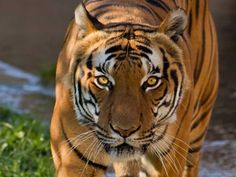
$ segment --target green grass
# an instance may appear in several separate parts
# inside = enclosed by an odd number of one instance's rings
[[[29,117],[24,115],[20,115],[12,112],[7,109],[0,107],[0,177],[52,177],[54,172],[53,167],[52,157],[50,152],[49,133],[49,127],[41,124],[40,122]]]

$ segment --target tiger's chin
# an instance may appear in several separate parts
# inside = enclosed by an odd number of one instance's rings
[[[147,148],[146,146],[143,146],[139,148],[132,146],[126,143],[124,143],[120,145],[115,147],[109,146],[111,145],[106,145],[104,146],[106,151],[110,156],[110,160],[114,162],[115,161],[125,161],[134,160],[140,158],[146,152]]]

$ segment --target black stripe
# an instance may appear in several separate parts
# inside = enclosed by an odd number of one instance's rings
[[[121,61],[126,59],[127,55],[126,53],[122,53],[120,54],[116,57],[116,61],[117,60]]]
[[[176,100],[177,95],[175,94],[177,94],[177,90],[179,85],[179,80],[178,79],[176,70],[171,70],[171,74],[170,72],[171,77],[174,81],[174,87],[175,85],[174,90],[174,100],[172,101],[172,105],[170,109],[170,111],[174,111],[178,105],[178,101],[176,105],[174,105],[174,104]],[[171,115],[174,113],[170,113],[172,114],[167,117],[173,116]]]
[[[92,70],[93,65],[92,62],[92,53],[87,60],[86,65],[88,69]]]
[[[96,70],[104,74],[106,74],[106,73],[103,69],[101,65],[100,63],[98,67],[96,67]]]
[[[116,6],[109,3],[106,4],[99,5],[98,7],[97,7],[91,10],[90,12],[95,14],[95,16],[97,16],[96,11],[103,10],[104,10],[104,8],[111,6]]]
[[[92,105],[94,107],[95,111],[95,115],[98,116],[99,116],[100,112],[96,109],[96,104],[91,100],[89,100],[85,99],[84,102],[88,108],[88,104]]]
[[[119,7],[117,8],[124,7],[129,7],[138,8],[143,10],[151,14],[152,14],[153,17],[155,17],[153,13],[153,11],[152,11],[147,7],[141,4],[129,4],[128,6],[120,4],[119,5],[111,3],[106,3],[108,4],[104,4],[97,7],[91,10],[91,14],[92,13],[96,14],[94,15],[97,16],[96,11],[103,10],[107,7]],[[105,10],[106,12],[108,11],[106,10]]]
[[[157,31],[157,29],[155,27],[146,25],[130,23],[126,22],[122,22],[124,23],[111,23],[107,25],[105,25],[104,30],[104,31],[109,32],[124,32],[127,28],[131,28],[132,26],[133,31],[139,31],[148,33],[152,33]]]
[[[163,76],[167,81],[168,79],[168,71],[167,73],[168,70],[170,65],[168,59],[166,58],[164,49],[160,48],[160,50],[163,56],[163,67],[164,65],[163,70]]]
[[[132,55],[134,54],[128,56],[131,58],[129,59],[136,60],[140,59],[141,58],[137,55]],[[140,66],[140,64],[138,65],[141,69],[142,65],[142,62]]]
[[[202,99],[201,104],[202,105],[203,105],[208,108],[210,106],[211,108],[218,94],[215,90],[212,90],[211,94],[213,94],[214,93],[213,97],[212,95],[209,96],[211,97],[205,97],[205,99]],[[216,89],[216,85],[213,85],[215,86],[211,89]],[[213,74],[211,73],[214,72],[214,70],[211,70],[213,71],[209,74]],[[206,90],[204,89],[203,89],[204,91]],[[209,102],[208,103],[208,104],[205,103]],[[212,97],[211,99],[209,98]]]
[[[87,80],[88,80],[92,77],[92,73],[90,72],[88,72],[87,76]]]
[[[153,54],[152,50],[150,50],[150,49],[146,47],[141,45],[137,45],[137,48],[142,51],[146,53]]]
[[[158,114],[158,109],[156,113],[151,107],[151,111],[154,117],[156,117]]]
[[[97,124],[93,125],[95,126],[99,129],[101,130],[99,131],[106,132],[108,131],[106,130],[99,125]],[[112,138],[111,136],[110,138]]]
[[[141,54],[140,52],[140,56],[145,58],[149,61],[151,62],[151,61],[148,55],[142,52]]]
[[[69,140],[65,132],[64,128],[62,124],[62,123],[61,121],[62,132],[64,137],[68,143],[70,149],[73,149],[73,153],[74,151],[75,153],[79,159],[80,159],[86,164],[93,166],[93,167],[101,170],[106,171],[108,167],[101,164],[99,164],[87,159],[77,148],[72,148],[74,147],[70,141]]]
[[[167,103],[172,103],[172,104],[171,108],[170,108],[168,113],[161,119],[158,121],[162,121],[166,119],[164,118],[168,118],[171,117],[174,113],[174,112],[179,104],[179,100],[178,99],[176,105],[173,104],[175,104],[177,91],[179,85],[179,81],[177,75],[177,71],[175,70],[171,70],[170,74],[172,79],[174,80],[174,98],[172,102],[165,102],[158,107],[158,109],[162,106],[168,107]],[[180,91],[178,96],[181,97],[182,92],[183,80],[182,81],[180,87]],[[178,64],[180,63],[175,63],[179,68],[181,72],[183,72],[182,69],[182,65]]]
[[[203,24],[202,29],[202,39],[201,43],[202,41],[201,51],[202,49],[201,54],[201,58],[197,58],[197,59],[199,63],[197,65],[198,68],[202,68],[203,63],[205,54],[206,46],[205,47],[206,43],[206,34],[205,27],[206,11],[206,1],[204,1],[204,8],[203,15],[202,24],[203,22],[202,26]],[[194,83],[197,83],[198,80],[200,75],[200,71],[195,69],[194,76]]]
[[[79,98],[79,105],[77,101],[77,96],[75,95],[76,100],[76,104],[79,109],[80,109],[80,105],[81,106],[83,110],[86,115],[85,116],[84,114],[85,118],[91,119],[89,120],[93,121],[93,118],[87,111],[84,107],[83,98],[81,90],[82,89],[81,86],[80,82],[78,80],[77,84],[78,90],[79,94],[78,92]]]
[[[171,9],[161,0],[147,0],[145,1],[157,7],[162,9],[167,12],[169,12]]]
[[[136,35],[135,34],[134,39],[141,44],[145,45],[146,46],[150,46],[151,41],[149,41],[151,40],[142,35]],[[118,41],[123,39],[124,38],[124,34],[108,39],[106,42],[106,45],[109,46],[112,44],[117,42]],[[124,32],[124,30],[121,31]]]
[[[81,115],[86,119],[88,120],[86,121],[93,122],[92,117],[88,115],[84,115],[81,110],[78,102],[77,98],[76,94],[77,96],[76,82],[77,82],[76,79],[76,71],[79,64],[78,61],[75,67],[74,78],[74,87],[75,95],[74,93],[75,97],[74,100],[75,98],[75,103]],[[79,95],[81,96],[80,89],[82,88],[79,89],[78,87]],[[79,98],[81,99],[81,97]]]
[[[211,47],[210,45],[211,51],[210,58],[208,59],[212,62],[209,64],[209,68],[208,79],[207,81],[205,77],[205,83],[208,83],[211,82],[212,77],[209,76],[212,76],[215,71],[215,70],[211,68],[215,65],[213,65],[213,60],[212,58],[214,54],[213,52],[214,52],[212,44],[214,44],[214,39],[212,26],[213,25],[209,24],[210,28],[210,32],[211,36],[210,35],[211,43]],[[203,97],[201,101],[201,105],[204,105],[206,107],[211,106],[211,105],[214,101],[216,98],[217,92],[215,92],[214,97],[213,95],[210,101],[209,99],[214,92],[212,92],[216,90],[212,90],[212,91],[209,97],[206,96],[205,99]],[[202,89],[199,94],[200,95],[202,95],[205,90],[206,89]],[[196,109],[198,105],[196,104],[194,108],[196,111]],[[211,88],[214,89],[215,89],[215,85]],[[205,103],[209,102],[208,103],[208,104]],[[209,84],[205,84],[207,85]],[[210,23],[210,20],[209,21]]]
[[[140,35],[136,35],[135,38],[135,40],[141,44],[148,46],[150,46],[151,40],[144,36]]]
[[[202,134],[199,135],[201,136],[199,136],[195,139],[192,141],[191,141],[190,145],[192,145],[200,141],[205,137],[206,133],[206,130],[208,129],[204,130]]]
[[[146,140],[151,138],[152,140],[153,136],[153,135],[154,134],[149,132],[153,129],[149,130],[151,129],[148,130],[142,133],[147,133],[148,131],[148,135],[142,137],[136,138],[133,139],[138,141],[139,140],[144,140],[148,141]],[[159,125],[158,127],[160,127]]]
[[[200,151],[202,147],[203,146],[199,146],[199,147],[189,149],[189,153],[196,153]]]
[[[155,18],[156,18],[156,15],[152,10],[145,6],[146,5],[135,3],[137,4],[127,4],[129,5],[123,4],[123,5],[119,3],[120,4],[112,3],[108,3],[101,5],[91,10],[91,13],[95,14],[95,17],[98,18],[102,15],[103,15],[109,11],[110,10],[106,8],[113,7],[118,7],[116,8],[125,7],[133,8],[142,9],[140,10],[145,11],[150,14]]]
[[[154,99],[154,101],[157,101],[155,102],[162,100],[166,95],[168,90],[166,86],[163,94],[160,98]]]
[[[120,45],[117,45],[113,46],[109,48],[105,51],[105,54],[108,54],[116,52],[122,50],[122,46]]]
[[[160,73],[160,69],[157,65],[156,69],[153,65],[153,68],[151,72],[149,73],[155,74],[156,73]]]
[[[106,13],[109,12],[105,9],[102,10],[96,13],[95,18],[97,18],[98,19]]]
[[[188,21],[189,21],[188,24],[189,22],[188,29],[188,34],[191,35],[192,29],[192,20],[193,22],[192,9],[189,14]]]
[[[207,116],[208,116],[209,112],[208,111],[204,113],[199,117],[201,118],[197,119],[191,127],[191,131],[192,131],[203,121],[204,121]]]
[[[94,94],[92,93],[91,88],[89,85],[89,93],[90,95],[93,99],[95,103],[98,103],[96,98]]]
[[[177,4],[177,0],[173,0],[176,7],[179,6]],[[187,3],[189,2],[187,1],[186,1]]]
[[[112,54],[108,56],[105,60],[105,62],[109,61],[110,60],[115,57],[116,57],[116,54]]]
[[[141,11],[145,11],[150,14],[155,18],[156,17],[152,10],[151,10],[147,7],[142,4],[130,4],[127,6],[124,4],[125,5],[119,4],[119,5],[112,3],[106,3],[108,4],[104,4],[97,7],[92,10],[91,9],[91,13],[94,13],[97,18],[101,16],[103,14],[107,12],[108,12],[109,9],[105,9],[108,7],[115,7],[119,8],[122,7],[126,7],[133,8],[133,9],[137,8],[143,10]]]
[[[106,46],[109,46],[114,43],[122,39],[123,38],[123,34],[115,37],[113,37],[111,38],[106,41]]]
[[[200,4],[200,0],[196,0],[195,8],[196,12],[195,11],[196,15],[196,19],[198,19],[199,15],[199,10]]]
[[[177,138],[175,138],[170,145],[168,149],[160,154],[161,157],[163,157],[169,154],[171,151],[173,147],[174,142],[175,144],[176,139]],[[184,116],[185,118],[188,112],[188,109],[186,109],[184,114],[183,115],[181,119],[180,126],[179,126],[175,136],[176,137],[181,129],[181,126],[184,119]],[[188,101],[187,108],[188,108],[190,103],[191,103],[189,98]]]
[[[100,139],[101,137],[105,139],[106,138],[110,140],[112,139],[115,140],[115,138],[111,137],[106,134],[103,133],[99,131],[96,131],[96,133],[97,135]],[[100,136],[100,137],[99,136]]]
[[[164,131],[160,134],[162,135],[159,135],[157,139],[153,139],[152,143],[156,143],[164,138],[165,135],[167,131],[168,127],[168,125],[166,125]]]

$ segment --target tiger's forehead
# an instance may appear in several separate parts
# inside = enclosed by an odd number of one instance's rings
[[[160,72],[163,65],[163,57],[161,52],[158,47],[153,48],[149,42],[147,45],[147,40],[140,36],[136,37],[133,33],[123,33],[122,38],[120,35],[116,35],[116,37],[110,38],[105,42],[105,45],[100,48],[93,57],[93,63],[95,68],[98,68],[105,73],[111,73],[123,67],[127,68],[127,70],[131,70],[137,68],[145,73],[156,72]],[[129,67],[125,67],[126,64]],[[114,41],[111,43],[112,39]]]
[[[151,41],[147,36],[147,34],[153,33],[156,31],[151,27],[147,26],[133,25],[135,24],[129,25],[130,24],[123,25],[117,24],[118,26],[114,25],[116,24],[113,24],[112,25],[105,28],[104,31],[105,31],[110,35],[106,42],[106,45],[110,45],[116,42],[121,42],[121,41],[126,39],[131,41],[135,41],[141,43],[150,47]],[[116,27],[114,29],[113,25]]]

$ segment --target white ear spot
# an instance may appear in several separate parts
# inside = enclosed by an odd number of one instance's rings
[[[147,176],[144,172],[140,171],[139,173],[139,177],[147,177]]]
[[[186,28],[187,26],[188,21],[186,13],[182,9],[178,9],[169,13],[168,15],[162,23],[161,22],[160,28],[160,32],[162,32],[169,36],[171,38],[182,34]]]
[[[77,25],[82,26],[83,26],[83,25],[86,21],[87,18],[85,10],[82,4],[81,4],[76,8],[75,13],[75,21]]]

